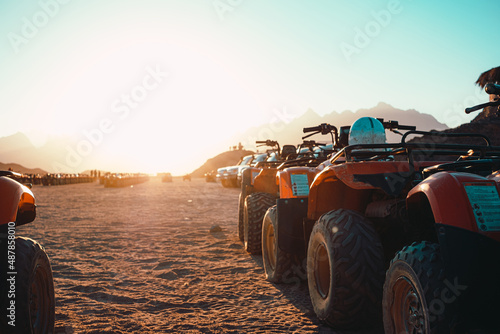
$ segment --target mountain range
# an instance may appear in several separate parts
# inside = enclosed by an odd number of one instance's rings
[[[380,102],[376,107],[368,109],[361,109],[355,112],[345,111],[341,113],[333,112],[322,116],[311,110],[289,121],[282,121],[265,124],[258,127],[254,127],[227,139],[227,146],[232,146],[241,143],[245,149],[255,151],[255,141],[268,139],[277,140],[281,145],[286,144],[296,145],[302,142],[303,128],[315,126],[325,122],[336,126],[351,125],[356,119],[366,116],[395,120],[404,125],[414,125],[420,130],[444,130],[448,128],[445,124],[438,122],[432,115],[421,113],[413,109],[407,110],[397,109],[388,104]],[[88,166],[83,163],[78,166],[82,170],[68,170],[64,168],[68,165],[68,148],[76,145],[75,140],[69,137],[59,136],[47,137],[45,143],[39,147],[35,147],[26,135],[20,132],[13,135],[0,138],[0,162],[7,163],[15,163],[32,168],[40,168],[49,172],[80,172],[85,169],[92,169],[96,166]],[[325,136],[317,135],[310,138],[320,142],[326,142],[331,139]],[[398,136],[389,133],[388,141],[398,140]]]
[[[398,109],[386,103],[380,102],[377,106],[367,109],[361,109],[355,112],[349,111],[345,111],[341,113],[333,112],[322,116],[310,109],[300,116],[287,123],[283,122],[279,123],[271,123],[258,127],[251,128],[244,132],[231,138],[233,143],[241,142],[244,147],[254,151],[255,147],[255,141],[269,139],[278,141],[280,145],[287,144],[291,144],[296,145],[302,142],[303,132],[303,127],[311,127],[326,123],[336,126],[338,128],[345,125],[351,125],[358,119],[362,117],[369,116],[377,118],[382,118],[387,121],[390,120],[398,121],[400,125],[414,125],[419,130],[425,131],[434,130],[443,130],[448,129],[447,125],[437,121],[432,115],[421,113],[413,109],[405,110]],[[330,137],[318,135],[309,138],[321,142],[330,142]],[[387,138],[388,142],[400,140],[400,136],[393,133],[388,133]]]

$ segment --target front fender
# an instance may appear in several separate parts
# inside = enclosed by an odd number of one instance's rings
[[[0,177],[0,226],[12,222],[16,222],[16,225],[22,225],[30,222],[34,220],[36,214],[35,207],[35,201],[34,196],[30,189],[16,181],[6,177]]]
[[[343,208],[360,212],[364,212],[365,209],[373,190],[369,187],[358,189],[350,187],[340,179],[337,173],[338,169],[336,165],[332,165],[326,167],[319,173],[315,177],[310,187],[308,211],[307,218],[311,220],[316,221],[321,215],[333,210]]]
[[[435,223],[456,227],[486,235],[495,239],[499,238],[500,232],[500,227],[493,221],[500,221],[500,216],[498,213],[500,207],[496,207],[500,202],[500,198],[498,194],[497,184],[493,181],[478,175],[466,173],[454,172],[440,172],[432,175],[420,183],[409,192],[407,198],[407,203],[408,207],[420,199],[423,193],[427,198],[433,214]],[[474,186],[478,189],[483,186],[489,191],[486,200],[492,203],[487,205],[483,198],[479,200],[469,199]],[[489,222],[485,225],[481,223],[482,219],[487,219]],[[484,208],[487,206],[493,206],[490,208]]]

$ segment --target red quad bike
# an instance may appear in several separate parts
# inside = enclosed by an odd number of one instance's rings
[[[308,201],[298,198],[278,199],[276,211],[278,247],[282,253],[307,257],[307,274],[310,298],[319,319],[336,328],[354,328],[378,326],[383,322],[385,333],[446,333],[480,329],[493,333],[500,333],[498,319],[500,292],[500,171],[500,147],[492,146],[488,138],[479,134],[441,134],[414,130],[413,126],[402,126],[393,121],[385,122],[369,117],[363,117],[350,127],[349,144],[330,159],[331,164],[316,175],[309,188]],[[398,129],[407,131],[399,143],[385,143],[385,128],[398,133]],[[459,136],[482,141],[478,144],[458,144],[442,143],[443,136],[450,141]],[[423,143],[407,142],[409,135],[425,135],[429,138],[440,138]]]
[[[29,188],[14,180],[18,175],[12,172],[0,171],[0,246],[1,252],[0,275],[0,302],[1,308],[0,333],[54,333],[55,303],[53,277],[49,259],[43,247],[35,241],[28,238],[17,236],[18,232],[17,227],[32,222],[35,218],[36,214],[35,197]]]

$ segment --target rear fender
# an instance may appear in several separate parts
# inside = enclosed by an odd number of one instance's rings
[[[30,222],[34,220],[36,215],[36,209],[34,196],[30,189],[16,181],[6,177],[0,177],[0,226],[14,221],[19,226]]]
[[[255,179],[258,175],[261,172],[262,168],[252,167],[250,167],[246,169],[244,171],[249,179],[249,184],[253,186],[254,185],[254,181]]]
[[[500,203],[500,198],[498,195],[498,185],[494,180],[490,180],[481,176],[473,174],[456,172],[440,172],[432,175],[420,183],[409,192],[406,200],[408,209],[419,207],[419,202],[425,197],[428,201],[435,223],[459,228],[485,235],[500,241],[500,216],[498,208]],[[482,191],[486,191],[486,195],[480,195]]]
[[[256,168],[252,168],[251,174],[253,175],[256,171],[258,174],[253,177],[253,186],[255,192],[262,192],[271,194],[276,196],[279,192],[279,188],[276,179],[277,168],[266,168],[260,169]]]
[[[290,167],[278,172],[277,176],[279,185],[280,198],[284,199],[291,198],[306,198],[309,194],[309,187],[312,182],[318,171],[316,168],[308,167]]]

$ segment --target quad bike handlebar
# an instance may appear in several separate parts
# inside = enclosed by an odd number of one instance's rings
[[[320,133],[324,135],[328,134],[332,131],[337,132],[337,128],[335,126],[325,123],[323,123],[318,126],[310,127],[303,128],[303,132],[306,133],[312,132],[316,132]]]
[[[336,146],[339,140],[338,131],[338,130],[335,126],[325,123],[321,123],[320,125],[312,127],[309,127],[303,128],[303,132],[306,133],[313,132],[301,138],[303,139],[303,140],[317,134],[328,135],[326,134],[331,134],[332,138],[332,144],[333,142]]]
[[[416,130],[416,126],[404,125],[400,125],[398,121],[390,120],[385,122],[383,118],[377,118],[383,125],[385,129],[395,132],[397,132],[393,130],[407,130],[411,131]]]
[[[260,140],[256,141],[256,144],[262,144],[266,146],[277,146],[278,144],[278,142],[273,140],[269,140],[269,139],[267,140],[262,140],[264,141]]]
[[[256,144],[261,144],[256,146],[258,147],[263,146],[277,147],[278,154],[281,155],[281,150],[280,146],[278,142],[273,140],[268,139],[264,141],[256,141]]]
[[[481,109],[488,107],[496,107],[500,106],[500,99],[481,104],[471,107],[465,109],[465,113],[468,114]],[[490,83],[485,86],[485,91],[487,94],[500,95],[500,85]],[[498,115],[498,110],[497,113]]]
[[[500,100],[496,101],[494,101],[481,104],[471,107],[465,109],[465,113],[468,114],[481,109],[488,107],[500,106]]]

